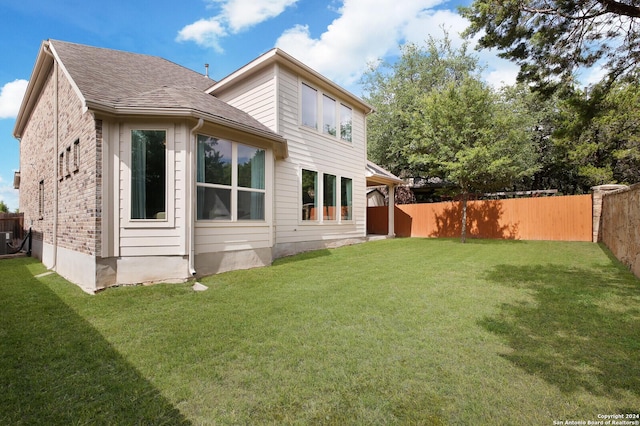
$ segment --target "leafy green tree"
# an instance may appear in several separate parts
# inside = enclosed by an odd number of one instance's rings
[[[472,193],[498,190],[509,186],[519,179],[534,173],[537,167],[537,157],[529,132],[532,125],[508,98],[498,96],[477,77],[468,76],[460,80],[451,80],[441,89],[428,92],[419,98],[420,108],[413,113],[414,126],[410,147],[411,153],[410,162],[417,168],[430,171],[434,175],[456,184],[462,195],[462,209],[461,242],[466,241],[466,219],[468,195]]]
[[[625,75],[637,74],[640,57],[640,0],[621,1],[611,0],[555,0],[474,0],[471,6],[459,9],[463,16],[470,20],[471,24],[466,33],[470,36],[480,34],[479,48],[498,48],[501,57],[514,61],[520,66],[519,78],[523,81],[533,82],[541,89],[553,88],[558,85],[570,82],[576,70],[581,67],[589,68],[600,62],[608,72],[607,79],[610,83]]]
[[[636,183],[640,175],[640,91],[637,83],[617,83],[605,90],[597,86],[588,91],[577,91],[574,95],[561,102],[558,115],[558,128],[554,136],[556,146],[565,148],[566,160],[577,172],[576,192],[588,192],[591,186],[607,183]]]
[[[412,140],[414,129],[414,114],[422,108],[420,99],[423,94],[444,88],[451,81],[459,81],[478,70],[478,59],[468,53],[466,45],[458,49],[453,47],[446,33],[443,40],[429,39],[424,47],[413,44],[408,44],[401,47],[401,56],[394,64],[382,63],[370,69],[364,76],[362,80],[365,93],[364,97],[377,111],[368,118],[368,158],[383,166],[400,177],[416,175],[423,171],[415,168],[409,161],[408,141]]]
[[[428,39],[425,48],[412,44],[404,46],[399,60],[394,64],[372,69],[363,80],[367,94],[365,99],[377,109],[368,122],[369,158],[400,176],[415,176],[438,177],[455,184],[462,194],[463,212],[462,241],[466,240],[466,202],[470,193],[502,189],[535,172],[537,155],[533,146],[531,132],[535,125],[517,96],[497,95],[489,86],[481,82],[479,65],[476,57],[468,53],[466,45],[454,49],[446,33],[443,40]]]
[[[7,205],[3,202],[5,201],[0,200],[0,213],[9,213],[9,209]]]
[[[569,157],[571,147],[556,136],[565,123],[561,119],[563,106],[568,103],[560,97],[569,95],[567,91],[553,93],[547,96],[533,90],[527,84],[519,83],[512,86],[504,86],[501,90],[501,95],[511,106],[513,111],[518,113],[527,122],[529,137],[535,151],[538,167],[537,171],[531,175],[524,176],[513,183],[513,190],[537,190],[556,189],[566,194],[582,193],[582,185],[578,182],[581,180],[576,166]]]

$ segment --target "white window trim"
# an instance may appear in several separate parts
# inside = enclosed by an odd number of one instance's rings
[[[342,175],[328,170],[324,170],[312,167],[300,166],[298,170],[298,216],[298,224],[314,226],[321,225],[348,225],[354,223],[353,204],[353,182],[356,180],[351,176]],[[317,210],[317,220],[302,220],[303,205],[302,198],[302,171],[305,170],[317,173],[318,189],[316,196],[318,199]],[[324,206],[324,174],[335,176],[336,180],[336,219],[332,220],[325,220],[323,212]],[[352,210],[351,219],[342,220],[342,193],[341,186],[342,178],[352,179]]]
[[[232,166],[231,185],[215,184],[203,182],[196,182],[196,187],[205,187],[231,190],[231,215],[230,219],[196,219],[196,224],[216,225],[245,224],[250,225],[261,224],[265,225],[270,218],[268,213],[271,205],[270,190],[269,192],[270,184],[271,168],[273,163],[272,150],[250,144],[251,143],[238,142],[230,139],[217,137],[209,134],[201,133],[197,133],[199,135],[227,141],[232,144]],[[238,186],[238,145],[243,145],[265,151],[265,189],[248,188]],[[265,206],[264,219],[250,220],[240,220],[237,218],[238,206],[238,191],[242,191],[260,193],[264,193]],[[197,209],[197,189],[193,202],[194,208]],[[197,168],[197,151],[196,154],[196,163],[195,167]]]
[[[174,123],[160,124],[138,123],[140,124],[127,124],[123,126],[123,145],[124,145],[122,161],[124,165],[123,182],[123,197],[121,201],[125,206],[123,214],[123,224],[124,228],[173,228],[175,225],[175,195],[175,127]],[[131,219],[131,132],[134,130],[165,130],[167,139],[166,142],[166,160],[165,204],[166,210],[164,219]]]
[[[298,85],[299,91],[298,101],[299,105],[298,112],[299,117],[298,122],[300,128],[323,137],[334,142],[338,142],[348,146],[353,146],[353,132],[354,108],[347,102],[330,92],[326,92],[316,85],[312,84],[305,80],[299,79]],[[302,86],[305,85],[316,91],[316,120],[317,126],[316,128],[303,124],[303,113]],[[336,135],[330,135],[324,131],[324,117],[323,112],[324,102],[324,95],[335,102],[334,122],[334,127],[336,131]],[[341,138],[341,105],[348,108],[352,111],[351,118],[352,128],[351,137],[351,141]]]

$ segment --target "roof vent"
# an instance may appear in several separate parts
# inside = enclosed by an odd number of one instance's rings
[[[205,63],[205,76],[208,77],[209,77],[209,64],[207,63]]]

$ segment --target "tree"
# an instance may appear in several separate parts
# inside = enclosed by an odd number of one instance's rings
[[[0,213],[9,213],[9,211],[8,206],[3,202],[5,201],[0,200]]]
[[[554,135],[555,146],[565,146],[566,160],[577,172],[578,177],[576,186],[580,192],[588,192],[591,186],[608,183],[635,183],[640,175],[640,120],[640,91],[637,83],[622,82],[605,89],[596,85],[588,91],[579,91],[559,104],[558,127]]]
[[[591,67],[600,62],[608,72],[606,80],[611,83],[620,77],[637,74],[640,57],[640,0],[617,1],[613,0],[475,0],[471,6],[460,9],[462,15],[472,22],[466,32],[468,36],[480,34],[479,48],[497,48],[501,57],[514,61],[520,66],[519,80],[533,82],[540,89],[554,89],[558,84],[569,83],[579,67]]]
[[[401,56],[394,64],[384,63],[372,67],[363,77],[362,82],[365,93],[364,99],[375,107],[376,112],[368,118],[368,157],[376,163],[382,165],[388,170],[401,177],[414,176],[424,171],[415,169],[409,161],[408,142],[412,138],[414,114],[421,108],[420,99],[423,94],[443,88],[450,81],[460,80],[478,70],[478,59],[468,54],[466,44],[459,49],[453,48],[445,31],[443,40],[428,39],[425,48],[412,43],[401,47]]]
[[[519,114],[514,104],[504,97],[500,98],[479,78],[468,76],[460,80],[451,80],[440,90],[433,90],[420,97],[420,107],[413,115],[415,126],[410,145],[412,153],[410,161],[414,166],[431,173],[457,185],[462,195],[462,209],[461,242],[466,241],[466,219],[468,195],[472,193],[493,191],[507,187],[515,181],[535,172],[537,158],[529,131],[532,125],[523,114]]]
[[[536,152],[533,148],[531,131],[534,127],[530,114],[522,109],[523,104],[515,102],[516,97],[499,96],[481,80],[477,58],[468,53],[466,44],[456,50],[446,34],[443,40],[429,39],[425,48],[410,44],[402,48],[402,55],[395,65],[372,69],[365,77],[366,99],[377,109],[368,122],[369,158],[400,176],[438,177],[457,185],[463,199],[463,221],[461,240],[466,240],[466,202],[470,193],[503,189],[535,171]]]

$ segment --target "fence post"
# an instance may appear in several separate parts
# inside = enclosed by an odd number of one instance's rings
[[[595,186],[590,189],[593,191],[592,198],[593,205],[592,209],[593,221],[593,242],[598,242],[602,241],[602,236],[600,232],[601,227],[602,209],[602,202],[603,194],[612,191],[628,188],[626,185],[608,184]]]

